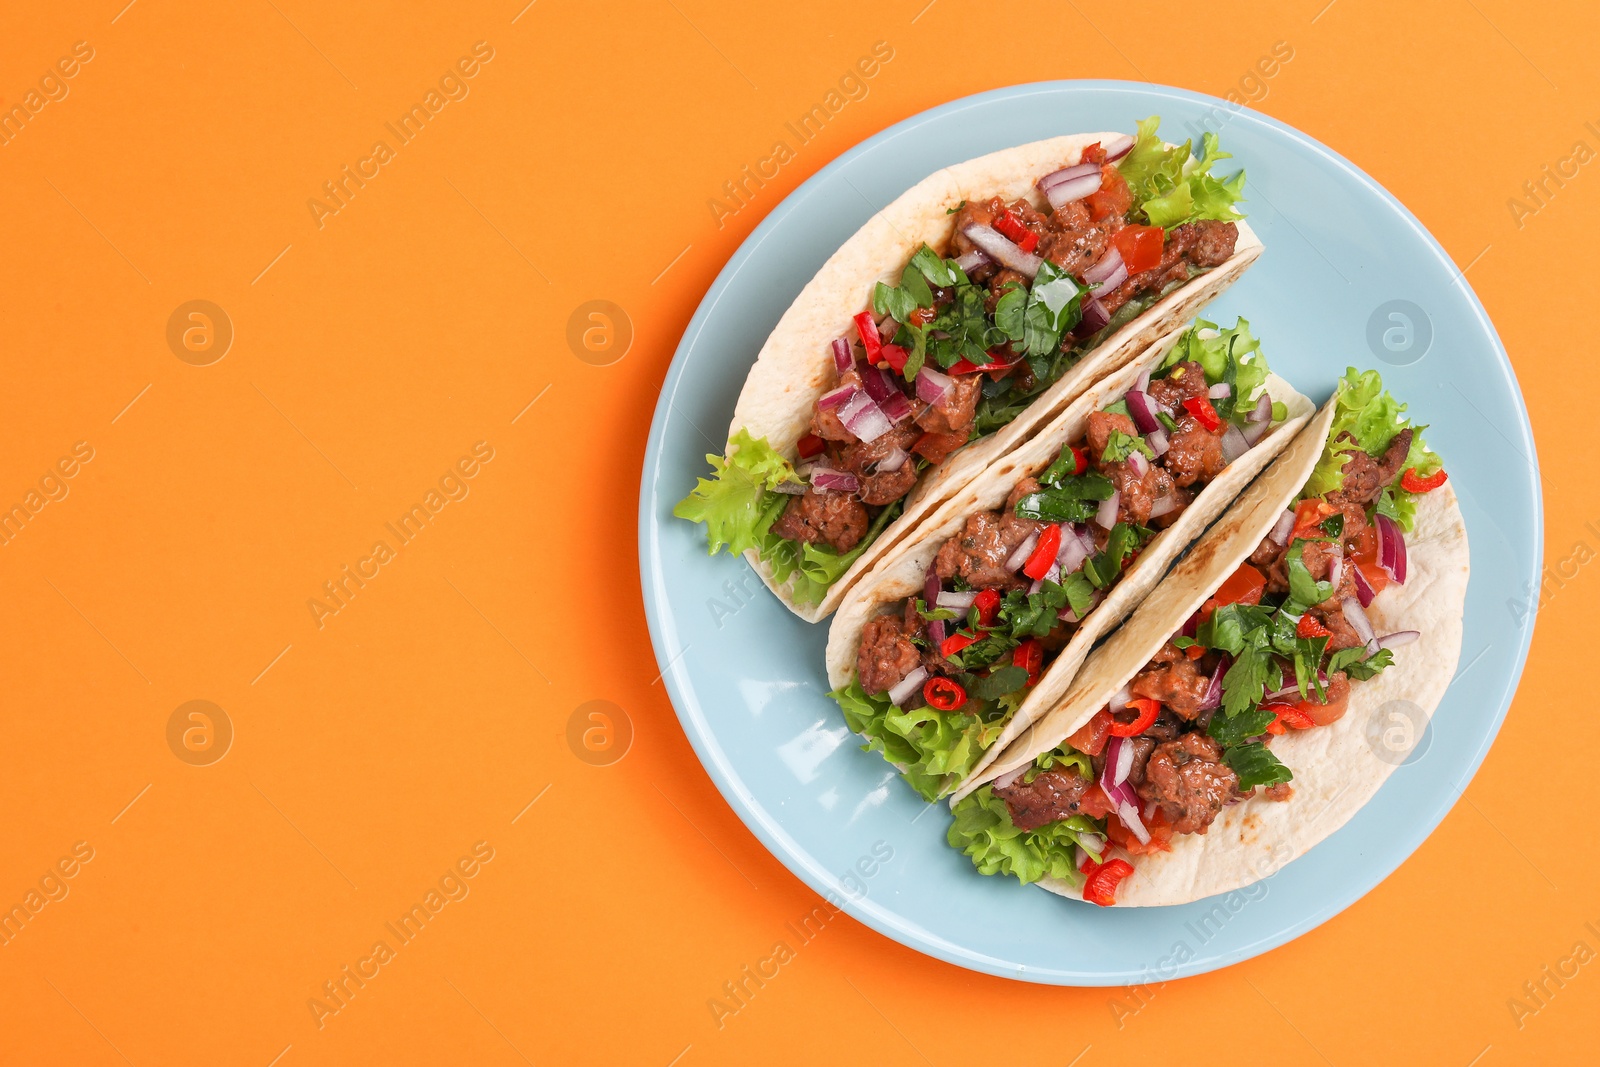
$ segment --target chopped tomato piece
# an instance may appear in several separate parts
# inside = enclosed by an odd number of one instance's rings
[[[1290,543],[1298,539],[1310,539],[1325,538],[1325,534],[1321,529],[1322,522],[1335,514],[1340,514],[1339,509],[1319,498],[1302,500],[1296,507],[1294,524],[1290,539]]]
[[[817,455],[825,450],[826,444],[822,438],[815,434],[808,433],[799,439],[797,447],[800,457],[809,458]]]
[[[1043,579],[1054,564],[1060,548],[1062,534],[1060,524],[1052,524],[1041,531],[1036,548],[1023,566],[1023,573],[1036,580]]]
[[[1164,242],[1164,230],[1157,226],[1128,225],[1117,231],[1112,240],[1130,274],[1138,273],[1160,265]]]
[[[1087,455],[1084,449],[1076,446],[1071,446],[1071,450],[1074,460],[1074,467],[1072,474],[1076,476],[1085,473],[1088,467]]]
[[[1105,152],[1100,142],[1096,141],[1085,148],[1080,157],[1080,164],[1085,163],[1102,164],[1105,160]]]
[[[978,372],[1010,369],[1014,364],[1008,363],[996,357],[995,352],[986,353],[988,361],[982,364],[974,364],[964,357],[948,368],[945,372],[951,375],[969,374]]]
[[[1042,643],[1036,638],[1027,638],[1013,651],[1013,665],[1024,668],[1028,673],[1028,684],[1032,685],[1037,682],[1042,665],[1043,651]]]
[[[856,325],[869,363],[876,364],[879,360],[879,352],[882,344],[875,321],[870,311],[865,311],[856,315],[853,320]]]
[[[1100,755],[1103,751],[1110,733],[1110,729],[1113,719],[1107,710],[1102,709],[1074,733],[1067,738],[1067,742],[1072,748],[1092,756]]]
[[[958,683],[942,676],[935,676],[924,682],[923,695],[929,705],[943,711],[949,711],[959,709],[967,702],[967,694],[964,688]]]
[[[1207,396],[1186,398],[1181,405],[1194,416],[1207,431],[1214,431],[1221,426],[1221,420]]]
[[[1112,735],[1125,738],[1137,736],[1154,723],[1159,714],[1161,706],[1160,702],[1152,698],[1136,698],[1127,702],[1125,706],[1139,713],[1132,723],[1124,723],[1114,720],[1109,730]]]
[[[1188,659],[1193,660],[1197,660],[1203,656],[1205,651],[1204,645],[1194,644],[1186,647],[1184,651]]]
[[[1162,808],[1157,807],[1149,819],[1141,819],[1150,837],[1149,843],[1140,842],[1114,812],[1105,816],[1107,833],[1112,843],[1135,856],[1149,855],[1170,850],[1170,841],[1174,833]],[[1094,790],[1085,792],[1086,800]]]
[[[992,623],[998,611],[1001,601],[1001,595],[995,589],[985,589],[977,594],[973,603],[978,608],[980,624],[986,626]]]
[[[1431,475],[1424,478],[1417,475],[1414,468],[1408,468],[1402,475],[1400,480],[1401,488],[1408,492],[1415,493],[1426,493],[1442,485],[1447,479],[1447,474],[1442,468]]]
[[[1092,818],[1105,818],[1114,811],[1115,807],[1099,785],[1096,784],[1087,789],[1079,803],[1082,812]]]
[[[946,637],[940,647],[940,655],[947,658],[958,653],[963,649],[981,639],[981,635],[977,635],[957,633]]]
[[[1105,863],[1095,865],[1093,870],[1087,872],[1088,876],[1083,889],[1083,900],[1104,907],[1108,907],[1115,903],[1116,890],[1122,880],[1133,873],[1133,867],[1126,860],[1113,859]],[[1092,859],[1085,866],[1092,864]]]
[[[1307,611],[1300,618],[1296,627],[1296,633],[1298,637],[1306,639],[1331,636],[1331,631]]]
[[[1351,559],[1375,596],[1386,588],[1390,581],[1389,573],[1379,564],[1375,547],[1371,550],[1355,556]]]
[[[1244,563],[1226,580],[1211,599],[1207,600],[1201,611],[1201,619],[1209,619],[1216,608],[1235,603],[1258,604],[1265,586],[1265,579],[1261,572],[1248,563]]]
[[[883,344],[880,349],[881,358],[897,373],[902,372],[909,357],[909,353],[900,346],[893,344]]]

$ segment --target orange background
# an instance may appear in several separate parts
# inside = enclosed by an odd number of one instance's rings
[[[0,747],[0,907],[22,904],[43,880],[55,895],[0,951],[0,1059],[7,1063],[144,1064],[934,1062],[1106,1063],[1174,1053],[1195,1027],[1255,1063],[1363,1063],[1374,1040],[1396,1061],[1461,1065],[1556,1060],[1592,1050],[1600,1014],[1600,965],[1589,965],[1519,1020],[1506,1003],[1583,942],[1600,951],[1600,866],[1593,848],[1590,700],[1562,685],[1564,662],[1591,662],[1600,532],[1580,320],[1591,309],[1600,181],[1585,165],[1536,212],[1517,218],[1506,202],[1582,142],[1600,150],[1599,11],[1589,3],[1211,3],[1166,16],[1150,5],[966,7],[955,0],[719,6],[705,0],[367,5],[114,1],[13,7],[0,38],[0,99],[11,108],[80,40],[94,53],[0,152],[5,221],[0,270],[0,505],[63,488],[0,551],[5,742]],[[1462,802],[1408,864],[1345,914],[1285,947],[1226,971],[1142,991],[1048,989],[972,974],[920,956],[840,916],[737,1015],[716,1025],[706,1004],[818,901],[744,830],[698,765],[659,684],[641,613],[634,524],[645,429],[679,335],[722,263],[781,197],[850,145],[922,109],[1003,84],[1064,77],[1119,77],[1241,95],[1355,160],[1414,210],[1464,268],[1511,351],[1539,435],[1547,500],[1545,608],[1525,679],[1502,735]],[[894,56],[747,207],[718,221],[706,204],[882,40]],[[320,226],[306,202],[391,135],[385,130],[481,40],[494,50],[453,99]],[[168,317],[193,298],[221,306],[236,334],[221,361],[195,367],[167,346]],[[480,441],[493,455],[388,563],[360,561]],[[568,717],[587,700],[612,701],[632,747],[609,767],[586,764],[568,742]],[[480,841],[493,858],[445,885],[459,895],[384,964],[360,961]],[[597,298],[616,302],[632,325],[597,353],[568,345],[568,316]],[[219,733],[168,744],[168,719],[191,699],[219,705],[235,735],[218,762]],[[307,1003],[348,965],[377,973],[322,1024]],[[321,625],[307,603],[348,566],[376,574]],[[1268,81],[1249,72],[1281,40],[1295,53]],[[81,441],[94,453],[68,480],[45,477]],[[58,882],[45,876],[80,841],[94,856]]]

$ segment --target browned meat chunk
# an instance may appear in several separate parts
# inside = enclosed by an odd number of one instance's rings
[[[1348,443],[1352,446],[1346,454],[1341,488],[1327,497],[1328,501],[1336,506],[1348,503],[1364,506],[1375,500],[1383,489],[1391,483],[1399,473],[1410,447],[1414,430],[1407,428],[1397,433],[1387,447],[1381,459],[1376,460],[1356,446],[1353,437],[1348,433],[1341,433],[1339,441]]]
[[[895,450],[908,451],[921,435],[914,427],[901,424],[870,442],[856,441],[837,450],[833,460],[836,468],[856,474],[860,482],[859,497],[866,505],[883,506],[901,498],[915,485],[917,478],[916,463],[908,456],[895,471],[880,471],[879,464]]]
[[[1192,732],[1157,746],[1146,767],[1144,781],[1135,786],[1139,796],[1160,805],[1175,833],[1205,833],[1216,816],[1237,791],[1239,777],[1223,760],[1217,742],[1207,735]]]
[[[1103,304],[1112,315],[1130,300],[1148,293],[1158,293],[1169,285],[1187,279],[1191,267],[1204,269],[1217,266],[1231,257],[1237,238],[1237,226],[1233,223],[1207,220],[1180,225],[1167,234],[1161,259],[1157,266],[1130,276],[1110,293],[1100,297]]]
[[[1088,416],[1086,433],[1091,460],[1099,460],[1103,455],[1112,433],[1119,432],[1132,436],[1138,436],[1137,429],[1131,418],[1125,415],[1100,411],[1094,411]]]
[[[1007,787],[993,786],[994,794],[1006,802],[1014,825],[1020,830],[1029,831],[1080,813],[1084,795],[1094,783],[1072,771],[1051,769],[1039,773],[1031,783],[1024,783],[1020,777]]]
[[[965,431],[958,434],[940,434],[924,433],[914,445],[914,451],[932,464],[936,465],[942,462],[953,452],[966,444],[969,434]]]
[[[853,494],[809,488],[802,495],[791,498],[784,512],[772,526],[772,531],[785,539],[808,543],[825,544],[842,554],[855,547],[868,530],[869,518],[865,505]]]
[[[1130,690],[1134,697],[1155,699],[1184,720],[1194,720],[1199,713],[1210,684],[1209,676],[1199,670],[1198,661],[1190,659],[1169,641],[1131,683]]]
[[[1174,416],[1183,413],[1182,401],[1208,395],[1208,386],[1203,367],[1195,361],[1182,361],[1171,368],[1165,377],[1153,380],[1149,384],[1148,395]]]
[[[916,629],[910,628],[901,616],[883,615],[869,621],[864,628],[857,656],[857,671],[862,688],[868,695],[886,692],[905,679],[921,662],[921,654],[909,637]]]
[[[951,389],[937,402],[924,409],[915,419],[916,424],[926,431],[938,434],[969,434],[974,420],[976,404],[981,395],[981,375],[971,374],[954,376]]]
[[[1330,653],[1341,649],[1359,646],[1364,643],[1352,625],[1343,613],[1341,600],[1336,596],[1323,604],[1309,609],[1308,613],[1330,631],[1326,652]]]
[[[1094,222],[1086,205],[1080,200],[1068,203],[1051,215],[1048,228],[1035,253],[1049,260],[1080,280],[1087,270],[1104,256],[1114,229],[1105,223]],[[1122,212],[1118,212],[1116,222],[1120,226]]]
[[[1208,431],[1194,416],[1186,414],[1177,420],[1177,431],[1169,436],[1168,450],[1161,459],[1177,486],[1187,487],[1202,481],[1209,482],[1227,465],[1222,450],[1222,436],[1227,424],[1219,426],[1219,432]]]
[[[935,569],[942,580],[958,576],[977,589],[994,588],[1002,590],[1021,588],[1029,584],[1006,569],[1004,565],[1009,556],[1026,540],[1029,530],[1015,523],[1006,524],[1000,514],[986,511],[970,516],[960,533],[946,541],[936,556]]]

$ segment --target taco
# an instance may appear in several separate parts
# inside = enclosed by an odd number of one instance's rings
[[[831,624],[827,649],[829,679],[850,727],[895,766],[926,800],[947,794],[999,752],[1063,696],[1093,643],[1129,614],[1173,560],[1282,449],[1314,412],[1313,403],[1272,373],[1243,319],[1225,331],[1203,321],[1171,333],[1134,360],[1091,387],[1030,441],[998,461],[938,509],[911,540],[881,562],[848,596]]]
[[[1123,365],[1229,285],[1259,254],[1262,247],[1235,208],[1243,189],[1243,170],[1225,179],[1210,174],[1221,153],[1215,135],[1205,133],[1200,153],[1161,142],[1153,117],[1139,124],[1138,135],[1083,134],[1030,143],[940,170],[885,207],[835,253],[789,307],[757,356],[737,403],[724,456],[707,456],[714,472],[673,509],[676,516],[705,524],[710,552],[743,553],[784,604],[810,622],[830,614],[853,584],[976,475],[1045,426],[1094,381]]]
[[[1103,905],[1174,905],[1235,889],[1265,877],[1343,825],[1374,793],[1415,744],[1453,677],[1459,657],[1469,560],[1464,521],[1443,467],[1375,373],[1350,369],[1324,410],[1173,570],[1137,611],[1087,662],[1058,706],[962,790],[947,838],[985,874],[1002,874]]]

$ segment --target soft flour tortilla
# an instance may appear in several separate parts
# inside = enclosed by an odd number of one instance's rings
[[[1083,437],[1089,415],[1124,395],[1147,369],[1156,367],[1187,330],[1188,325],[1171,332],[1140,356],[1087,389],[1029,442],[1001,459],[946,501],[903,546],[863,580],[839,610],[830,627],[826,656],[830,684],[837,689],[855,678],[857,655],[865,623],[923,589],[927,570],[945,541],[959,532],[971,514],[1001,507],[1017,483],[1042,471],[1058,458],[1064,445]],[[1273,373],[1262,388],[1287,409],[1285,418],[1206,486],[1172,526],[1156,534],[1055,658],[967,780],[974,780],[1065,693],[1093,644],[1130,614],[1160,578],[1170,564],[1289,443],[1314,414],[1314,404]]]
[[[1025,198],[1041,209],[1046,207],[1033,182],[1053,169],[1078,163],[1085,147],[1121,134],[1093,133],[1058,137],[1011,148],[943,169],[911,188],[877,214],[832,255],[786,311],[760,351],[740,395],[728,434],[730,439],[742,427],[786,456],[795,456],[798,439],[808,432],[816,400],[837,381],[830,345],[834,338],[853,334],[852,317],[868,306],[876,282],[896,285],[911,256],[924,243],[946,252],[954,223],[949,212],[966,199]],[[1244,222],[1239,222],[1235,253],[1226,263],[1182,284],[1108,337],[1007,426],[953,455],[922,478],[905,499],[903,514],[887,526],[817,605],[795,605],[788,582],[781,586],[753,548],[745,555],[765,583],[796,614],[813,623],[833,612],[854,583],[908,536],[920,522],[990,464],[1028,438],[1100,376],[1124,364],[1178,322],[1186,320],[1233,282],[1262,251],[1261,242]]]
[[[1256,798],[1226,807],[1204,835],[1175,835],[1170,852],[1136,858],[1133,875],[1120,884],[1116,907],[1180,904],[1237,889],[1266,877],[1334,832],[1368,801],[1419,740],[1453,677],[1459,660],[1470,561],[1465,525],[1453,490],[1448,484],[1418,498],[1415,528],[1407,537],[1408,573],[1405,585],[1391,585],[1376,597],[1367,611],[1378,633],[1417,629],[1421,639],[1394,650],[1395,663],[1375,678],[1353,683],[1346,714],[1334,724],[1275,737],[1272,750],[1293,772],[1293,797],[1285,803]],[[1302,488],[1324,447],[1333,410],[1331,401],[1284,455],[1194,547],[1128,621],[1086,662],[1065,699],[986,771],[984,780],[998,777],[1060,744],[1106,703],[1106,696],[1126,684],[1258,545]],[[1048,877],[1039,884],[1055,893],[1081,899],[1080,890]]]

